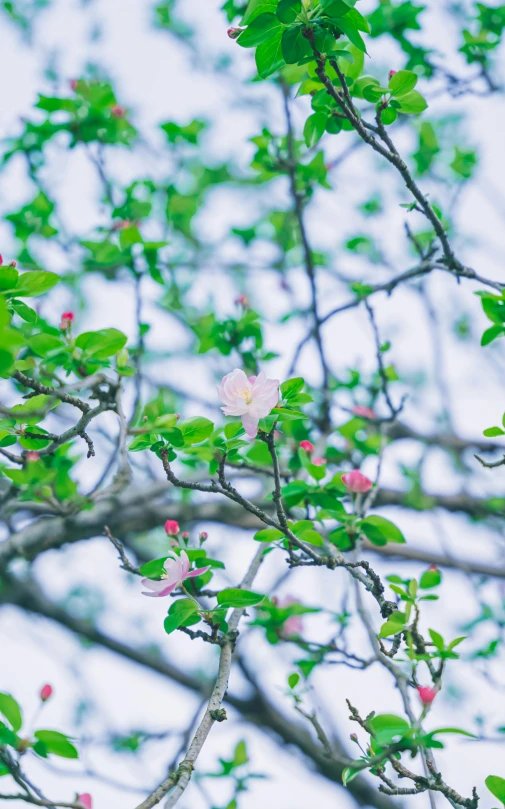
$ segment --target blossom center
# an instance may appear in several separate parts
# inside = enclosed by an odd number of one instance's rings
[[[237,396],[244,399],[245,403],[249,406],[252,402],[252,391],[249,387],[249,389],[242,389],[238,391],[237,392]]]

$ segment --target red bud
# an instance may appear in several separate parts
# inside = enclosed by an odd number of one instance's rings
[[[227,34],[229,38],[233,39],[237,39],[245,28],[246,27],[229,27],[231,28],[227,29]]]
[[[45,702],[50,699],[53,693],[53,689],[51,685],[47,684],[42,687],[42,688],[39,695],[42,702]]]
[[[390,70],[388,74],[388,78],[389,80],[398,72],[395,70]]]

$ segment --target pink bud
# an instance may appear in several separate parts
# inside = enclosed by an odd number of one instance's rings
[[[354,742],[354,743],[358,743],[358,737],[356,733],[352,733],[351,735],[350,733],[350,740]]]
[[[438,572],[438,569],[436,565],[434,564],[433,564],[429,566],[429,571],[434,572]]]
[[[231,28],[227,29],[227,34],[229,38],[233,39],[237,39],[245,28],[246,27],[229,27]]]
[[[17,266],[17,262],[16,260],[12,260],[9,265],[10,266],[15,268]]]
[[[361,405],[357,405],[353,407],[353,414],[357,416],[362,416],[362,417],[375,419],[376,415],[373,409],[369,407]]]
[[[372,481],[358,470],[353,470],[350,472],[342,475],[342,481],[349,490],[354,493],[364,493],[369,491],[373,487]]]
[[[39,695],[42,702],[45,702],[50,699],[53,693],[53,689],[51,685],[49,684],[45,684],[42,688]]]
[[[395,70],[390,70],[388,74],[388,78],[389,80],[398,72]]]
[[[0,267],[3,263],[3,257],[0,253]]]
[[[248,298],[245,294],[241,295],[235,299],[235,304],[240,305],[245,309],[249,307],[249,303]]]
[[[88,793],[83,793],[78,795],[77,796],[77,801],[81,803],[84,808],[85,809],[92,809],[92,796]]]
[[[189,532],[183,532],[182,534],[182,538],[185,540],[189,539]]]
[[[301,449],[310,454],[314,451],[314,446],[311,441],[307,440],[302,440],[299,445]]]
[[[28,462],[32,462],[40,460],[40,456],[38,452],[34,451],[28,451],[26,454],[26,459]]]
[[[208,533],[204,531],[200,533],[199,537],[201,541],[205,541],[208,537]]]
[[[168,536],[176,536],[180,533],[180,528],[178,522],[170,519],[165,522],[164,528]]]
[[[316,466],[323,466],[326,464],[326,460],[324,458],[320,457],[317,457],[312,459],[312,463]]]
[[[111,112],[112,116],[118,119],[124,118],[126,114],[126,110],[123,106],[116,105],[112,107]]]
[[[64,331],[70,328],[75,318],[74,312],[70,311],[65,311],[61,317],[61,321],[59,326],[60,330]]]
[[[78,82],[78,80],[77,79],[73,79],[69,82],[71,90],[75,92],[77,88]]]
[[[417,689],[421,701],[424,706],[431,705],[437,695],[437,689],[427,686],[419,686]]]

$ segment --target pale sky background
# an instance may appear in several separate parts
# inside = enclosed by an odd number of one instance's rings
[[[64,82],[82,74],[86,62],[98,61],[112,77],[119,101],[133,110],[132,120],[152,144],[162,144],[155,125],[170,119],[184,124],[194,117],[207,117],[214,124],[203,145],[216,160],[232,157],[245,168],[252,149],[245,141],[266,123],[279,132],[284,124],[275,89],[255,83],[240,89],[240,80],[252,74],[252,51],[244,51],[226,37],[227,24],[216,0],[184,0],[180,14],[198,30],[203,58],[195,70],[191,52],[167,33],[152,28],[149,4],[142,0],[58,0],[38,18],[32,47],[1,17],[4,80],[0,85],[0,124],[3,134],[15,134],[19,117],[29,114],[37,92],[49,89],[41,73],[53,51]],[[41,684],[51,681],[56,695],[44,709],[44,725],[86,737],[143,730],[184,729],[199,704],[194,695],[97,647],[84,653],[77,638],[50,623],[5,607],[0,613],[0,690],[12,692],[32,716]],[[38,580],[51,598],[61,598],[80,584],[94,587],[108,606],[100,627],[135,645],[151,639],[179,666],[214,666],[214,650],[162,632],[166,604],[146,600],[118,567],[114,551],[104,540],[98,539],[45,554],[34,566]],[[472,110],[462,129],[468,147],[478,146],[481,161],[476,182],[462,193],[457,208],[457,250],[483,276],[503,279],[505,195],[503,184],[504,99],[444,96],[430,100],[430,114],[447,115]],[[354,206],[380,188],[392,204],[386,235],[383,220],[371,224],[398,273],[414,262],[406,252],[396,178],[360,148],[332,178],[335,190],[319,194],[308,218],[314,246],[335,250],[336,269],[379,282],[392,272],[346,256],[338,246],[370,224],[358,220]],[[304,809],[308,805],[347,809],[355,804],[343,789],[310,772],[292,755],[230,713],[230,721],[215,727],[199,763],[199,771],[213,770],[219,756],[229,758],[238,739],[247,738],[253,771],[267,774],[240,798],[239,809]],[[134,806],[141,798],[83,774],[83,764],[125,785],[152,788],[164,774],[178,741],[148,744],[138,758],[114,756],[103,747],[79,763],[53,759],[50,766],[33,759],[25,764],[34,781],[53,798],[68,799],[75,792],[92,791],[96,809]],[[471,348],[445,333],[436,346],[451,392],[452,417],[461,436],[480,436],[484,428],[500,422],[505,407],[502,342],[489,349]],[[474,731],[477,716],[489,716],[488,733],[505,722],[503,662],[488,667],[498,685],[492,686],[473,663],[448,666],[445,692],[431,713],[428,728],[457,725]],[[383,338],[393,340],[391,357],[402,374],[433,373],[433,346],[425,313],[416,292],[399,290],[390,298],[376,297],[375,306]],[[87,237],[101,221],[98,181],[80,147],[70,154],[50,144],[44,179],[59,202],[67,228]],[[445,549],[479,560],[503,557],[503,538],[461,515],[417,514],[388,508],[383,513],[398,522],[412,545]],[[389,676],[376,666],[361,674],[330,665],[314,675],[314,698],[337,722],[342,738],[355,729],[347,719],[344,698],[349,697],[363,712],[401,710]],[[505,777],[505,745],[475,744],[449,737],[447,749],[436,754],[446,781],[466,795],[477,784],[483,809],[496,805],[482,785],[489,772]],[[285,187],[258,191],[258,200],[224,187],[214,192],[198,221],[203,235],[217,245],[229,226],[249,225],[271,194],[285,200]],[[86,285],[90,307],[78,322],[82,329],[114,326],[134,334],[133,301],[128,283],[111,285],[94,274]],[[326,326],[335,374],[356,363],[371,372],[375,366],[373,343],[364,314],[353,310]],[[426,621],[454,638],[477,613],[477,596],[463,574],[446,574],[439,604],[426,606]],[[487,326],[473,285],[437,275],[427,282],[432,301],[446,325],[467,311],[476,336]],[[225,359],[205,357],[190,363],[168,358],[154,368],[160,381],[174,381],[214,402],[213,373],[230,370]],[[284,646],[273,668],[271,650],[254,630],[242,643],[269,690],[290,717],[294,714],[282,693],[292,660],[298,657],[294,647]],[[308,604],[339,610],[347,581],[343,573],[295,571],[282,592],[295,593]],[[237,581],[255,550],[246,533],[207,526],[211,550],[226,556],[226,581]],[[139,147],[132,157],[123,151],[108,158],[108,165],[122,178],[169,176],[170,163]],[[159,289],[148,282],[146,312],[154,322],[149,346],[169,350],[185,344],[186,336],[173,319],[153,306]],[[267,302],[270,318],[285,312],[289,302],[272,272],[252,272],[248,289],[253,305]],[[218,269],[207,270],[194,286],[195,303],[214,297],[220,312],[232,311],[236,288]],[[11,212],[33,196],[18,157],[4,170],[0,187],[0,211]],[[420,430],[429,430],[440,401],[432,380],[422,395],[411,392],[403,418]],[[299,323],[269,327],[267,344],[286,354],[268,367],[270,376],[285,376],[295,341],[303,332]],[[441,453],[433,453],[423,482],[429,492],[459,492],[463,480]],[[406,441],[385,454],[384,485],[403,486],[399,464],[417,459],[420,449]],[[425,18],[431,38],[444,54],[458,47],[453,31],[442,26],[438,3],[428,2]],[[395,43],[370,40],[371,71],[381,74],[404,63]],[[479,496],[504,493],[505,469],[479,471],[473,461],[470,491]],[[324,275],[320,282],[323,312],[350,295]],[[210,806],[194,784],[180,802],[181,809],[203,809]],[[420,574],[422,566],[373,562],[380,573]],[[258,589],[270,587],[283,567],[269,559],[258,580]],[[228,799],[227,785],[207,780],[204,785],[220,808]],[[67,291],[57,290],[44,314],[60,311],[73,303]],[[310,381],[318,381],[317,359],[310,349],[304,354],[302,370]],[[216,77],[206,68],[224,54],[233,60],[233,70]],[[49,269],[69,269],[59,252],[40,247]],[[492,583],[485,587],[485,599],[496,606],[503,597],[503,587]],[[323,639],[329,625],[326,618],[310,618],[306,626]],[[5,258],[12,244],[10,225],[0,223],[0,240]],[[306,281],[295,272],[290,279],[298,301],[304,300]],[[295,123],[301,128],[307,114],[306,98],[295,103]],[[352,134],[329,142],[330,153],[339,154],[351,140]],[[253,256],[265,264],[275,253],[263,242]],[[80,466],[84,482],[93,480],[98,468],[86,462]],[[402,131],[396,140],[409,155],[415,142]],[[104,35],[90,46],[88,32],[99,23]],[[426,795],[409,800],[412,807],[427,808]],[[247,693],[235,672],[231,690]],[[472,70],[452,56],[450,64],[461,72]],[[89,714],[79,716],[75,706],[87,702]],[[241,255],[228,245],[222,257]],[[477,637],[481,647],[489,631],[485,627]],[[219,419],[217,406],[206,414]],[[374,472],[373,460],[364,471]]]

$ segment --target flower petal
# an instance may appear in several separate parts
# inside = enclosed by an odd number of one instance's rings
[[[187,574],[186,578],[190,578],[198,576],[203,574],[209,570],[211,566],[207,566],[207,567],[195,569],[191,571]]]

